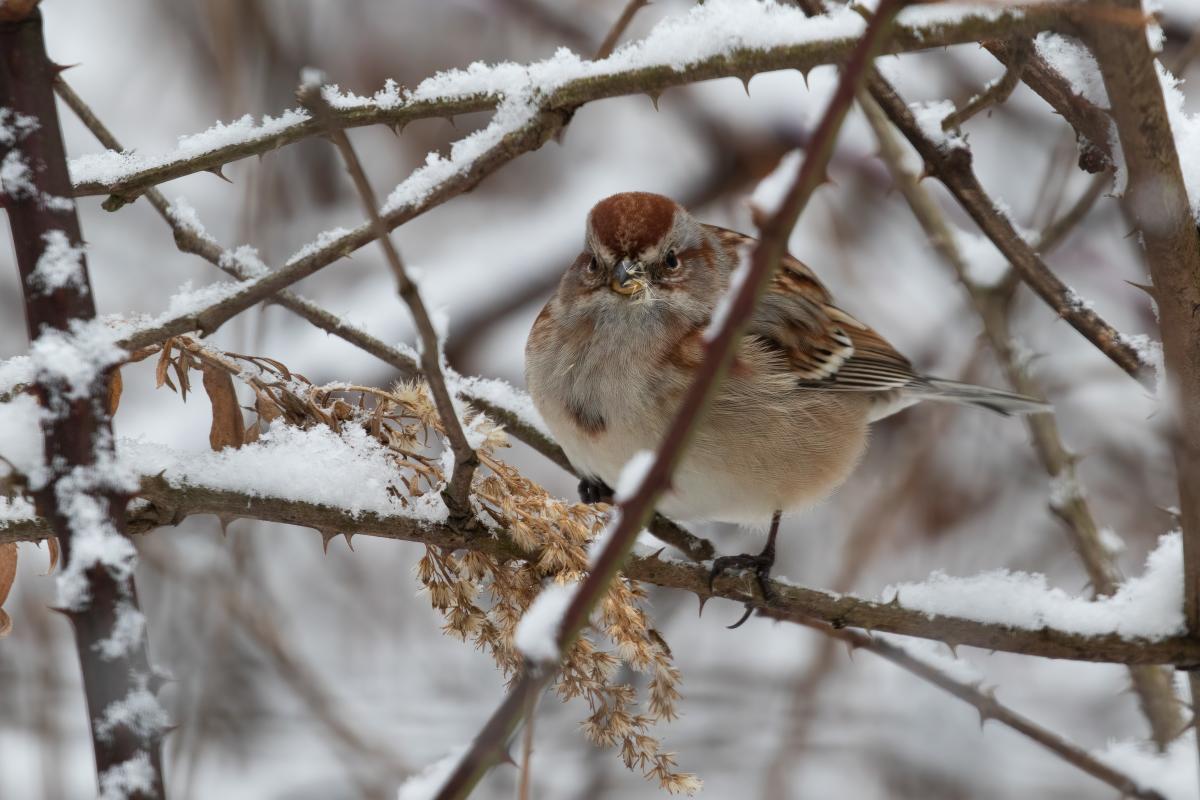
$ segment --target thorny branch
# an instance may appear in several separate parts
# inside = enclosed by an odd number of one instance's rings
[[[59,584],[64,613],[72,624],[85,693],[99,786],[104,794],[118,791],[131,798],[157,798],[163,795],[160,743],[163,732],[155,715],[112,716],[112,709],[148,699],[141,707],[154,706],[155,677],[150,670],[144,624],[133,580],[135,553],[125,534],[124,507],[132,487],[117,472],[107,397],[111,363],[84,366],[85,375],[65,373],[53,356],[40,362],[34,391],[45,413],[42,422],[46,474],[30,479],[37,508],[59,540],[66,566]],[[70,189],[64,146],[52,88],[56,68],[46,56],[40,13],[27,7],[28,15],[0,18],[0,107],[14,116],[16,134],[3,144],[5,169],[0,180],[0,203],[7,210],[21,282],[28,333],[35,354],[39,343],[62,352],[76,348],[96,315],[79,222]]]
[[[1200,640],[1200,491],[1200,347],[1200,338],[1197,334],[1197,313],[1200,308],[1200,238],[1184,181],[1153,52],[1149,46],[1141,4],[1138,0],[1112,0],[1096,4],[1112,14],[1105,19],[1136,19],[1138,24],[1092,24],[1084,34],[1098,60],[1110,102],[1130,180],[1121,201],[1128,217],[1134,221],[1141,237],[1158,310],[1166,376],[1165,397],[1177,475],[1184,554],[1184,608],[1190,634]],[[1193,704],[1200,695],[1200,672],[1188,672]]]
[[[322,95],[320,86],[307,83],[300,88],[298,95],[302,104],[326,131],[341,155],[355,185],[373,230],[374,235],[380,243],[397,283],[399,295],[409,309],[420,340],[420,367],[441,418],[454,458],[454,466],[443,495],[453,514],[462,519],[471,518],[470,499],[472,477],[479,462],[477,454],[468,441],[446,383],[442,367],[442,346],[432,320],[416,286],[407,273],[387,226],[381,216],[377,199],[355,150],[345,132],[331,125],[333,109]]]
[[[371,354],[398,371],[401,378],[412,379],[420,374],[419,364],[409,355],[392,347],[313,302],[287,290],[282,290],[271,299],[319,328],[339,337]],[[244,281],[252,275],[236,254],[224,249],[203,231],[192,227],[172,211],[171,205],[157,188],[151,187],[145,193],[147,199],[172,230],[175,242],[181,251],[197,255],[234,277]],[[574,474],[574,469],[560,447],[546,435],[514,413],[467,389],[459,389],[458,397],[482,411],[516,437],[563,469]],[[711,558],[715,552],[713,545],[704,538],[696,536],[660,514],[655,514],[648,527],[655,536],[677,548],[691,559],[701,561]],[[123,147],[87,104],[58,75],[55,82],[56,92],[105,147],[119,151]]]
[[[1126,639],[1116,635],[1084,635],[1054,628],[1020,629],[958,617],[939,615],[904,607],[902,599],[883,602],[803,587],[774,579],[769,585],[777,601],[768,606],[758,593],[752,576],[727,574],[709,590],[707,565],[634,554],[620,568],[629,579],[695,594],[702,601],[715,598],[750,604],[781,621],[819,620],[837,627],[850,627],[894,633],[984,649],[1042,657],[1102,663],[1200,665],[1200,643],[1184,635],[1158,640]],[[479,536],[451,524],[432,525],[403,515],[354,514],[326,506],[193,485],[173,486],[162,477],[143,477],[139,495],[147,504],[130,512],[129,529],[132,534],[144,534],[196,515],[209,514],[230,519],[251,519],[327,531],[417,542],[435,547],[476,551],[507,559],[537,559],[537,554],[520,550],[507,535]],[[0,524],[0,542],[36,542],[54,534],[44,518]]]
[[[740,50],[711,57],[681,70],[667,65],[618,70],[607,75],[577,79],[559,88],[540,105],[544,113],[569,113],[583,103],[629,94],[656,93],[690,83],[724,77],[748,78],[759,72],[784,69],[808,70],[818,65],[843,62],[852,51],[858,37],[852,36],[756,50]],[[1074,11],[1061,3],[1047,2],[1022,6],[1018,9],[978,15],[967,14],[955,20],[924,25],[897,24],[885,51],[892,54],[997,39],[1055,29]],[[87,181],[76,184],[76,195],[111,195],[107,207],[112,210],[135,199],[150,186],[195,173],[218,170],[225,164],[254,155],[260,155],[320,133],[321,127],[311,119],[235,144],[219,147],[195,156],[181,157],[108,181]],[[417,119],[451,117],[455,115],[495,109],[503,99],[495,93],[427,99],[407,99],[394,104],[376,104],[335,110],[335,123],[342,128],[381,124],[400,128]]]
[[[1107,765],[1076,745],[1009,708],[997,700],[993,693],[951,677],[935,667],[912,655],[902,647],[877,637],[850,630],[833,628],[823,623],[809,622],[803,623],[832,637],[846,642],[851,648],[868,650],[975,707],[979,714],[981,725],[989,719],[994,720],[1036,742],[1068,763],[1117,789],[1124,796],[1140,798],[1144,800],[1165,800],[1159,792],[1143,787],[1127,775]]]

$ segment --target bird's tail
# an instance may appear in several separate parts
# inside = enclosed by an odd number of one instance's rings
[[[1044,413],[1052,410],[1052,406],[1041,400],[1011,392],[938,378],[926,378],[905,388],[908,392],[922,399],[944,401],[986,408],[1004,415]]]

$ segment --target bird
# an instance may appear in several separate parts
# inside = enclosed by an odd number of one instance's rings
[[[921,401],[943,401],[980,407],[1008,415],[1047,412],[1048,404],[1019,394],[924,375],[876,331],[839,306],[812,269],[786,253],[746,327],[731,366],[702,417],[657,509],[675,519],[769,526],[766,547],[759,553],[714,558],[709,584],[726,569],[751,569],[766,600],[781,514],[809,508],[833,492],[855,469],[867,445],[870,424]],[[623,192],[600,200],[587,215],[583,249],[568,268],[532,326],[525,349],[525,380],[535,407],[581,477],[579,492],[584,503],[609,502],[621,471],[637,453],[657,447],[704,358],[705,335],[737,269],[748,262],[757,242],[749,235],[701,222],[670,197],[646,192]]]

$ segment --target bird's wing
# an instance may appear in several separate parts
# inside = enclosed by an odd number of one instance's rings
[[[792,255],[785,255],[770,287],[759,303],[747,332],[781,354],[795,374],[798,387],[834,391],[879,392],[906,386],[920,381],[910,362],[878,333],[833,304],[832,296],[810,269]],[[756,239],[734,231],[709,226],[727,248],[744,252],[755,247]]]

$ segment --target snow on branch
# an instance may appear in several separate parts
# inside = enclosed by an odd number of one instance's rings
[[[689,83],[723,77],[749,77],[760,72],[783,69],[810,69],[821,64],[841,62],[848,56],[864,26],[862,16],[843,8],[814,20],[789,7],[748,0],[716,0],[661,22],[646,38],[597,61],[586,61],[564,49],[548,60],[527,65],[504,63],[492,66],[480,64],[435,75],[410,90],[391,82],[370,98],[327,90],[327,98],[334,109],[333,124],[343,128],[380,124],[401,127],[414,120],[495,109],[514,96],[538,97],[543,111],[567,111],[587,102],[631,93],[656,92]],[[250,116],[181,138],[176,150],[151,156],[125,151],[84,155],[70,162],[77,195],[110,194],[113,208],[136,198],[150,186],[200,171],[218,171],[222,165],[317,135],[322,128],[303,109],[291,109],[257,123]],[[1069,10],[1056,3],[1033,3],[1021,6],[941,5],[902,12],[886,50],[897,53],[1028,34],[1055,28]]]

